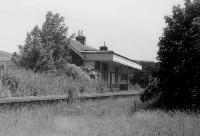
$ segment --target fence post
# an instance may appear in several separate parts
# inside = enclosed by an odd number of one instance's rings
[[[75,90],[71,88],[69,89],[68,90],[68,103],[70,103],[70,104],[74,101],[75,97]]]

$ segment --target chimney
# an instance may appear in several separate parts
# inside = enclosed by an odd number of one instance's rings
[[[108,49],[109,48],[105,45],[105,41],[104,40],[104,45],[99,47],[100,49],[100,51],[107,51]]]
[[[86,37],[84,36],[83,35],[83,30],[78,30],[78,36],[76,36],[76,41],[78,41],[84,45],[85,45],[86,41]]]

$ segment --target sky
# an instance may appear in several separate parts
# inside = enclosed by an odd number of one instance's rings
[[[65,18],[65,23],[68,27],[68,34],[70,35],[79,31],[77,30],[83,30],[83,35],[86,36],[86,43],[89,45],[98,49],[105,42],[108,49],[134,60],[143,60],[156,61],[156,58],[158,49],[157,45],[160,37],[163,33],[163,29],[166,25],[164,21],[164,15],[170,15],[173,5],[181,4],[184,0],[0,0],[1,4],[0,5],[0,50],[12,53],[18,51],[18,45],[23,45],[27,34],[36,24],[41,28],[41,27],[45,20],[45,16],[48,11],[53,11],[53,13],[58,13]]]

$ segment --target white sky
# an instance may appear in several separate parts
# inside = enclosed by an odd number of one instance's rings
[[[164,15],[170,14],[174,4],[183,3],[183,0],[0,0],[0,50],[10,52],[18,51],[17,45],[23,44],[26,37],[26,33],[30,31],[35,25],[39,25],[40,28],[45,19],[45,14],[50,10],[56,13],[60,13],[60,15],[65,17],[65,22],[69,29],[68,34],[77,33],[78,29],[82,29],[87,39],[86,40],[87,44],[96,48],[103,45],[104,40],[109,49],[121,54],[132,59],[145,60],[151,60],[155,61],[156,59],[158,47],[157,46],[158,40],[162,33],[165,25],[164,20]]]

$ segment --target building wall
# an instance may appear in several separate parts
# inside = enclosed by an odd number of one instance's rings
[[[83,65],[83,61],[81,57],[78,55],[72,50],[70,50],[70,54],[72,58],[71,59],[71,63],[76,64],[78,66],[79,66]]]
[[[95,60],[102,61],[107,60],[108,61],[112,61],[113,59],[113,54],[84,54],[86,60],[91,61],[97,61]]]
[[[95,67],[95,61],[84,61],[84,66],[91,66]]]
[[[107,62],[100,61],[98,62],[99,64],[99,70],[96,71],[99,73],[99,77],[102,81],[102,83],[104,83],[105,87],[112,88],[113,92],[114,91],[120,90],[120,87],[124,85],[125,87],[127,84],[127,87],[129,83],[128,81],[126,82],[122,82],[126,80],[122,80],[122,76],[127,76],[127,80],[129,79],[128,75],[134,72],[134,69],[120,64],[118,63],[111,62],[107,61]],[[103,77],[103,68],[102,67],[103,63],[109,64],[108,65],[107,78],[107,82],[104,82],[103,78],[104,76],[105,78],[105,74]],[[94,67],[96,66],[96,62],[94,61],[85,61],[84,64],[86,66],[94,66]],[[116,67],[120,68],[119,69],[119,73],[116,73]],[[117,81],[119,82],[116,82]]]

